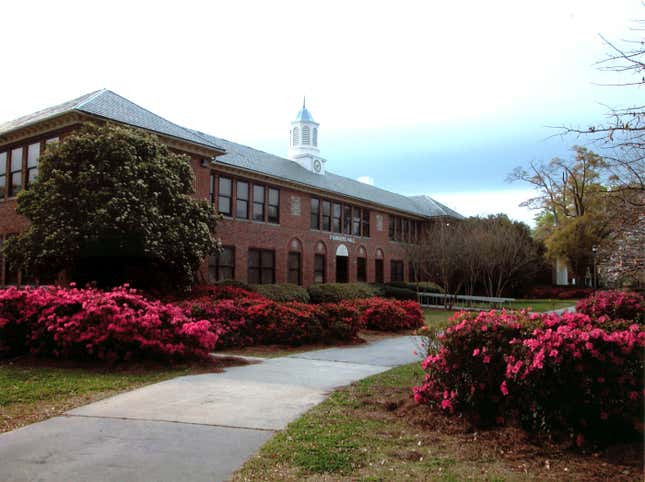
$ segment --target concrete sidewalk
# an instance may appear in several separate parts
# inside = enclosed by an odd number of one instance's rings
[[[331,390],[396,366],[420,360],[412,351],[422,352],[419,337],[395,337],[357,346],[310,351],[291,356],[264,360],[258,364],[229,368],[223,373],[181,377],[145,387],[72,410],[64,415],[0,435],[0,480],[5,481],[203,481],[226,480],[273,435],[310,408],[323,401]]]

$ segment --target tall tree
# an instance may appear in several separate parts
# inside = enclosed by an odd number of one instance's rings
[[[137,129],[107,124],[102,126],[88,124],[58,144],[50,146],[40,160],[38,180],[18,195],[18,212],[30,219],[30,227],[5,245],[5,254],[24,272],[41,279],[50,279],[62,270],[66,271],[68,279],[83,283],[95,281],[100,285],[113,285],[128,281],[143,287],[166,288],[187,288],[192,280],[192,275],[204,257],[216,251],[217,245],[214,236],[216,216],[207,202],[193,199],[190,194],[194,192],[194,174],[186,156],[173,153],[153,135]]]
[[[611,233],[611,212],[608,205],[607,189],[604,184],[607,164],[603,158],[584,147],[574,146],[575,156],[567,161],[556,157],[547,163],[530,162],[528,170],[522,167],[516,168],[509,176],[510,181],[520,180],[532,184],[540,194],[522,204],[540,211],[538,222],[537,235],[547,246],[547,256],[552,259],[563,258],[567,259],[578,283],[582,283],[590,267],[593,255],[592,247],[603,243]]]

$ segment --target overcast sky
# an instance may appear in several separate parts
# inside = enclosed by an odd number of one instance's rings
[[[600,72],[594,64],[609,53],[598,34],[615,41],[635,36],[628,30],[645,12],[640,0],[448,1],[271,1],[136,1],[84,2],[20,0],[2,3],[0,37],[4,69],[0,89],[0,122],[106,87],[177,123],[280,155],[287,155],[289,125],[306,94],[308,107],[320,126],[320,148],[329,170],[404,194],[429,194],[467,215],[503,212],[530,223],[532,214],[516,205],[533,194],[524,185],[504,183],[509,170],[520,164],[566,155],[571,145],[582,140],[553,137],[552,125],[586,126],[601,119],[608,105],[638,104],[642,92],[597,85],[618,80]]]

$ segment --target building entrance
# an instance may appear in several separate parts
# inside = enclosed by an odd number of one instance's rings
[[[338,246],[336,253],[336,282],[341,283],[347,283],[349,280],[349,253],[347,247],[343,244]]]
[[[336,256],[336,282],[341,283],[348,283],[348,257],[342,256]]]

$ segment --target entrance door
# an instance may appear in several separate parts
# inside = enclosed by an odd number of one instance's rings
[[[340,244],[336,251],[336,282],[341,283],[347,283],[349,280],[349,252],[347,248],[344,244]]]
[[[336,282],[341,283],[348,283],[348,256],[336,256]]]

